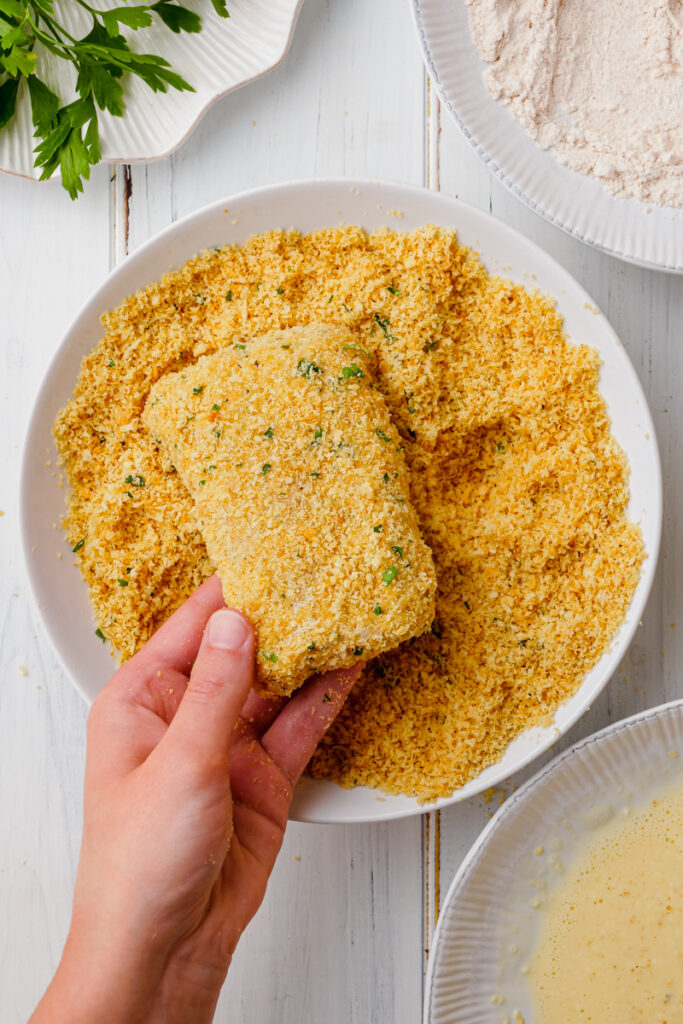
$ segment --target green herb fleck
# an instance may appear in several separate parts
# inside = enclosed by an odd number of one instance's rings
[[[520,641],[519,646],[524,647],[528,644],[528,638]]]
[[[364,378],[365,374],[361,368],[355,363],[353,363],[349,366],[342,367],[342,378],[346,379],[355,378]]]
[[[383,475],[383,479],[385,483],[389,483],[390,481],[389,475],[386,471]]]
[[[438,343],[439,339],[436,339],[431,341],[424,346],[424,351],[427,352],[431,351]]]
[[[327,305],[328,304],[330,304],[333,300],[334,296],[335,295],[331,294],[328,299]]]
[[[198,305],[204,305],[207,301],[205,296],[196,293],[194,297]]]
[[[199,485],[202,486],[206,484],[206,479],[202,479],[199,481]]]
[[[378,313],[374,313],[374,320],[381,329],[384,334],[387,341],[394,341],[395,339],[390,330],[390,322],[389,318],[382,319]]]
[[[110,358],[107,364],[108,367],[114,367],[115,365],[115,361],[111,358]]]
[[[211,407],[212,411],[219,411],[221,407],[222,406],[218,403],[213,403]]]
[[[379,615],[383,613],[383,611],[382,607],[378,604],[374,606],[373,612],[375,615]]]
[[[290,348],[292,346],[289,344],[282,344],[281,347],[284,350],[286,350]]]
[[[399,293],[399,289],[392,286],[387,286],[387,291],[388,291],[393,295],[398,295]]]
[[[378,533],[382,531],[383,527],[381,524],[380,524],[373,526],[373,532]]]
[[[117,581],[120,587],[126,587],[130,584],[127,580],[120,578]]]
[[[376,428],[375,434],[384,442],[388,444],[391,440],[391,438],[383,432],[380,428]]]
[[[231,289],[230,289],[226,292],[225,297],[225,301],[229,302],[232,301],[233,295],[233,293]]]
[[[502,442],[498,442],[497,441],[496,446],[497,451],[502,452],[506,451],[505,450],[505,446]]]
[[[274,430],[272,426],[269,426],[265,432],[264,431],[264,436],[269,439],[272,439],[274,435]]]
[[[323,436],[323,431],[321,427],[319,426],[315,428],[314,435],[314,441],[319,439]]]
[[[282,295],[284,292],[284,288],[280,287],[278,287],[277,286],[276,291],[278,295]]]
[[[265,476],[272,469],[271,464],[267,463],[262,466],[261,473]]]
[[[260,651],[261,656],[265,659],[273,663],[277,663],[278,659],[276,654],[272,652],[271,653],[267,653],[263,651]]]
[[[82,549],[85,543],[85,538],[81,538],[72,549],[73,552],[76,553]]]
[[[311,477],[318,478],[321,476],[320,472],[311,472],[310,475]]]
[[[310,373],[320,373],[320,369],[314,361],[303,358],[298,361],[297,368],[297,373],[310,380]]]
[[[392,565],[382,573],[382,579],[385,585],[388,586],[392,584],[398,574],[398,568],[396,565]]]
[[[363,654],[364,647],[355,647],[353,651],[353,655],[355,656],[359,656]]]
[[[219,440],[222,434],[222,428],[223,427],[219,426],[214,429],[214,433]]]
[[[240,350],[244,350],[246,349],[246,345],[241,343],[234,343],[233,347]]]
[[[95,635],[99,638],[100,638],[102,642],[106,642],[106,638],[100,628],[95,629]]]
[[[316,642],[314,641],[313,640],[309,646],[308,645],[308,650],[312,651],[316,649]]]
[[[130,475],[125,478],[125,483],[131,486],[140,488],[145,486],[145,481],[143,477],[139,475]]]
[[[403,548],[400,546],[396,545],[392,545],[392,551],[396,554],[398,558],[402,558],[403,556]]]
[[[214,471],[217,469],[216,465],[212,464],[208,466],[208,471]]]
[[[201,385],[199,387],[195,387],[192,391],[193,395],[200,395],[203,391],[205,386]]]

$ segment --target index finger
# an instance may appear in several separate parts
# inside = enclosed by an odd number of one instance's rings
[[[338,714],[361,671],[362,664],[348,669],[340,669],[313,678],[286,705],[261,739],[262,746],[293,784],[296,782],[308,763],[320,740]]]

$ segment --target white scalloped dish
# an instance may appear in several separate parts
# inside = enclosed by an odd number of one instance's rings
[[[551,726],[530,730],[517,737],[498,763],[439,803],[426,806],[406,796],[388,796],[364,787],[345,790],[331,782],[307,780],[297,789],[291,815],[298,821],[354,822],[403,817],[461,800],[493,786],[540,754],[578,719],[617,668],[641,617],[655,571],[661,526],[661,481],[657,443],[646,401],[632,366],[607,321],[572,277],[532,242],[494,218],[435,192],[392,184],[347,180],[316,180],[272,186],[222,200],[175,223],[127,258],[91,297],[67,333],[52,362],[36,400],[25,446],[22,482],[22,527],[27,568],[43,625],[65,667],[86,699],[93,700],[116,666],[105,647],[96,636],[86,586],[71,558],[55,556],[65,548],[62,535],[54,527],[65,511],[65,495],[54,465],[56,457],[51,430],[57,413],[71,396],[82,357],[93,348],[103,333],[99,317],[137,289],[157,279],[205,248],[244,241],[254,233],[293,227],[306,232],[343,223],[354,224],[370,230],[384,226],[408,232],[430,223],[457,230],[460,241],[475,247],[489,270],[522,283],[530,283],[556,297],[569,339],[593,345],[602,358],[600,389],[606,401],[614,433],[630,463],[630,516],[641,525],[647,558],[627,616],[611,645],[570,700],[558,709]]]
[[[578,173],[559,163],[551,152],[540,149],[505,107],[490,96],[483,81],[484,64],[471,37],[465,0],[410,0],[426,65],[443,103],[467,139],[490,170],[527,206],[573,236],[600,250],[642,266],[683,273],[683,211],[645,204],[635,199],[618,198],[608,193],[596,179]]]
[[[585,739],[555,759],[510,797],[479,837],[452,882],[441,913],[428,968],[424,1024],[499,1024],[506,1019],[535,1024],[534,1001],[523,970],[527,958],[533,954],[542,918],[535,895],[557,884],[557,873],[610,816],[637,809],[683,779],[683,701],[676,701],[633,716]]]
[[[133,33],[132,47],[164,57],[194,88],[195,92],[179,92],[170,88],[167,93],[154,93],[139,79],[129,78],[126,88],[126,111],[122,118],[99,112],[102,161],[110,163],[146,162],[166,157],[181,144],[213,103],[228,93],[273,69],[284,57],[289,47],[302,0],[229,0],[229,19],[218,17],[209,0],[197,0],[191,6],[202,18],[202,31],[197,34],[175,34],[159,22]],[[15,116],[9,126],[0,133],[0,170],[34,179],[40,178],[40,170],[33,167],[33,129],[27,92],[24,82],[20,88]],[[70,66],[39,49],[40,75],[66,103],[75,96]],[[56,0],[55,8],[64,24],[80,33],[88,31],[89,26],[82,10],[67,0]],[[119,6],[119,0],[101,0],[100,9]]]

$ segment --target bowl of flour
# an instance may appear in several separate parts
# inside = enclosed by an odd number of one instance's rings
[[[674,0],[520,0],[411,0],[426,64],[444,104],[486,164],[528,206],[574,236],[616,256],[641,265],[683,272],[683,2]]]

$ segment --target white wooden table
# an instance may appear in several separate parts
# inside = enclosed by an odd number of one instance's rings
[[[537,218],[495,182],[449,121],[428,85],[406,0],[306,0],[288,59],[274,73],[218,103],[175,156],[156,165],[97,169],[84,197],[73,204],[59,187],[0,176],[1,465],[0,482],[1,617],[0,734],[0,1018],[4,1024],[25,1022],[56,965],[67,925],[79,843],[86,707],[59,667],[31,610],[20,556],[17,499],[20,453],[28,416],[42,374],[70,319],[118,260],[177,217],[243,188],[294,178],[343,175],[390,179],[441,189],[493,213],[537,241],[574,274],[612,321],[639,372],[652,408],[661,447],[665,486],[664,536],[659,570],[642,628],[614,680],[561,746],[639,709],[682,695],[683,607],[683,469],[681,465],[683,358],[683,278],[635,268],[593,251]],[[215,1020],[259,1024],[399,1024],[420,1020],[425,963],[440,903],[459,862],[504,795],[503,790],[487,802],[479,798],[446,811],[388,825],[348,827],[291,826],[265,904],[240,945]],[[521,783],[515,776],[505,792]]]

